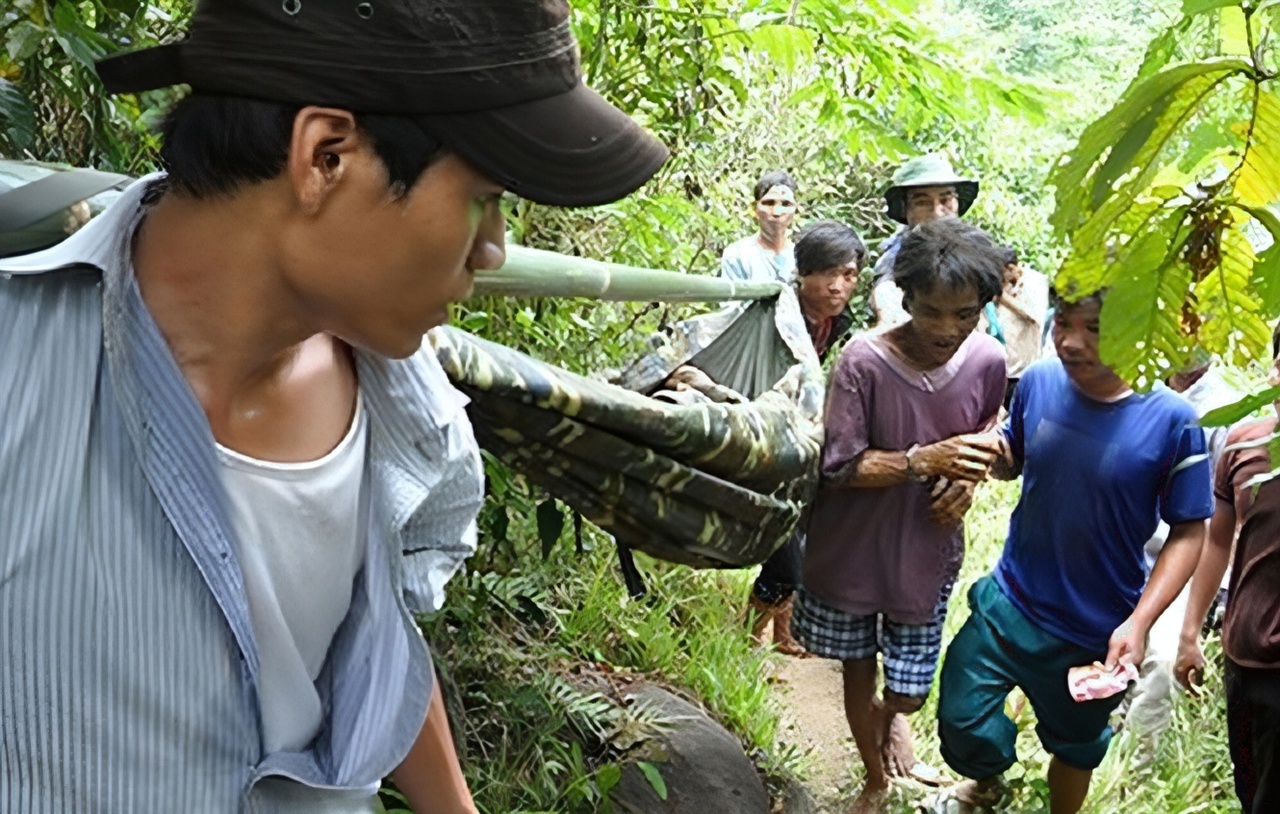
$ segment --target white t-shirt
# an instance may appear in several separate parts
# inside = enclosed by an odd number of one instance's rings
[[[757,235],[752,234],[727,246],[721,258],[721,276],[726,279],[747,282],[791,282],[795,277],[794,245],[789,240],[781,252],[775,253],[761,246]]]
[[[263,746],[267,753],[304,750],[323,726],[324,710],[314,682],[322,670],[332,638],[348,613],[355,579],[363,564],[365,547],[364,478],[368,423],[360,397],[355,414],[347,434],[333,450],[318,460],[300,463],[278,463],[258,460],[217,445],[222,480],[230,500],[231,521],[239,541],[239,553],[253,630],[259,651],[259,697],[263,727]]]

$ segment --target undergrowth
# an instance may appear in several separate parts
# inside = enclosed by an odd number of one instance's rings
[[[641,710],[620,703],[629,684],[639,680],[664,685],[694,701],[738,736],[765,773],[780,776],[794,770],[794,752],[773,752],[777,716],[763,667],[771,655],[752,649],[740,616],[749,588],[749,572],[698,571],[636,556],[649,590],[644,600],[630,600],[620,577],[613,542],[588,526],[575,546],[571,530],[543,559],[531,512],[510,517],[504,508],[502,538],[483,539],[475,563],[493,563],[484,546],[503,546],[503,571],[474,571],[451,582],[445,609],[422,622],[444,685],[468,781],[482,813],[609,811],[608,792],[619,779],[621,759],[662,724]]]
[[[544,561],[532,511],[504,511],[501,540],[489,534],[474,562],[501,569],[472,572],[453,581],[445,610],[422,621],[445,686],[468,781],[484,814],[605,812],[628,750],[650,737],[662,722],[621,702],[628,684],[642,680],[664,685],[696,701],[740,738],[776,791],[783,778],[804,774],[808,756],[776,741],[780,695],[770,686],[768,662],[778,656],[752,648],[740,617],[754,571],[700,571],[637,557],[650,591],[642,601],[628,598],[611,540],[588,526],[576,546],[572,529],[554,540]],[[1218,639],[1211,637],[1205,648],[1210,664],[1200,697],[1178,699],[1171,728],[1161,738],[1153,761],[1143,764],[1133,737],[1122,729],[1096,774],[1083,814],[1224,814],[1238,810],[1231,784]],[[951,602],[944,642],[949,642],[969,613],[965,600],[970,584],[989,571],[1000,554],[1018,484],[990,484],[981,489],[968,520],[968,554]],[[1035,736],[1035,714],[1014,695],[1008,708],[1019,727],[1019,762],[1007,775],[1011,792],[999,812],[1049,812],[1045,774],[1049,757]],[[938,749],[935,692],[912,720],[920,760],[944,767]],[[895,813],[916,812],[924,792],[906,787],[894,796]],[[860,770],[855,766],[842,798],[856,791]],[[521,504],[517,494],[507,493],[507,507]],[[486,547],[503,549],[496,561]]]

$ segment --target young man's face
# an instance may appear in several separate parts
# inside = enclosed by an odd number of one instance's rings
[[[920,345],[920,354],[933,368],[949,361],[977,326],[983,307],[978,291],[970,285],[952,289],[941,285],[928,290],[918,290],[903,302],[911,317],[912,330]]]
[[[1111,386],[1118,382],[1116,374],[1101,362],[1099,354],[1099,340],[1101,304],[1095,296],[1076,303],[1060,303],[1054,316],[1053,331],[1053,340],[1056,352],[1070,378],[1081,388],[1087,390]]]
[[[425,332],[446,322],[448,304],[467,298],[472,288],[474,270],[499,268],[505,260],[505,225],[498,201],[503,189],[453,153],[436,160],[401,199],[392,195],[386,170],[370,147],[344,158],[343,177],[304,229],[287,243],[286,273],[311,314],[317,318],[325,330],[353,344],[396,359],[417,352]]]
[[[955,186],[910,187],[906,191],[906,212],[907,226],[912,227],[927,222],[947,217],[958,216],[959,202]]]
[[[825,319],[837,316],[845,310],[857,284],[859,270],[856,261],[851,261],[843,265],[829,268],[799,277],[799,297],[806,313],[812,317]]]
[[[761,233],[771,239],[784,235],[794,222],[797,210],[797,205],[793,191],[788,186],[776,185],[769,189],[755,205],[755,214]]]

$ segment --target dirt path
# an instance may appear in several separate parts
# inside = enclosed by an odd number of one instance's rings
[[[795,745],[803,752],[808,752],[806,784],[823,813],[842,811],[841,800],[847,805],[861,775],[861,765],[843,713],[842,686],[839,662],[814,658],[804,659],[786,658],[777,668],[774,686],[777,692],[781,723],[778,739],[782,743]]]
[[[832,660],[784,658],[776,665],[772,683],[781,720],[778,738],[780,744],[793,745],[807,755],[803,782],[814,798],[820,814],[845,814],[861,785],[862,766],[843,711],[842,682],[839,663]],[[899,814],[918,811],[919,801],[931,790],[909,781],[896,783],[886,807],[886,814]]]

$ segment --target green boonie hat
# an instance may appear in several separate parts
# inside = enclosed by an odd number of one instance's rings
[[[911,188],[941,186],[954,186],[959,200],[958,215],[963,216],[971,206],[978,193],[979,186],[977,181],[961,177],[955,173],[946,157],[935,153],[911,159],[903,164],[893,175],[892,185],[884,192],[889,216],[900,223],[906,224],[906,189]]]

